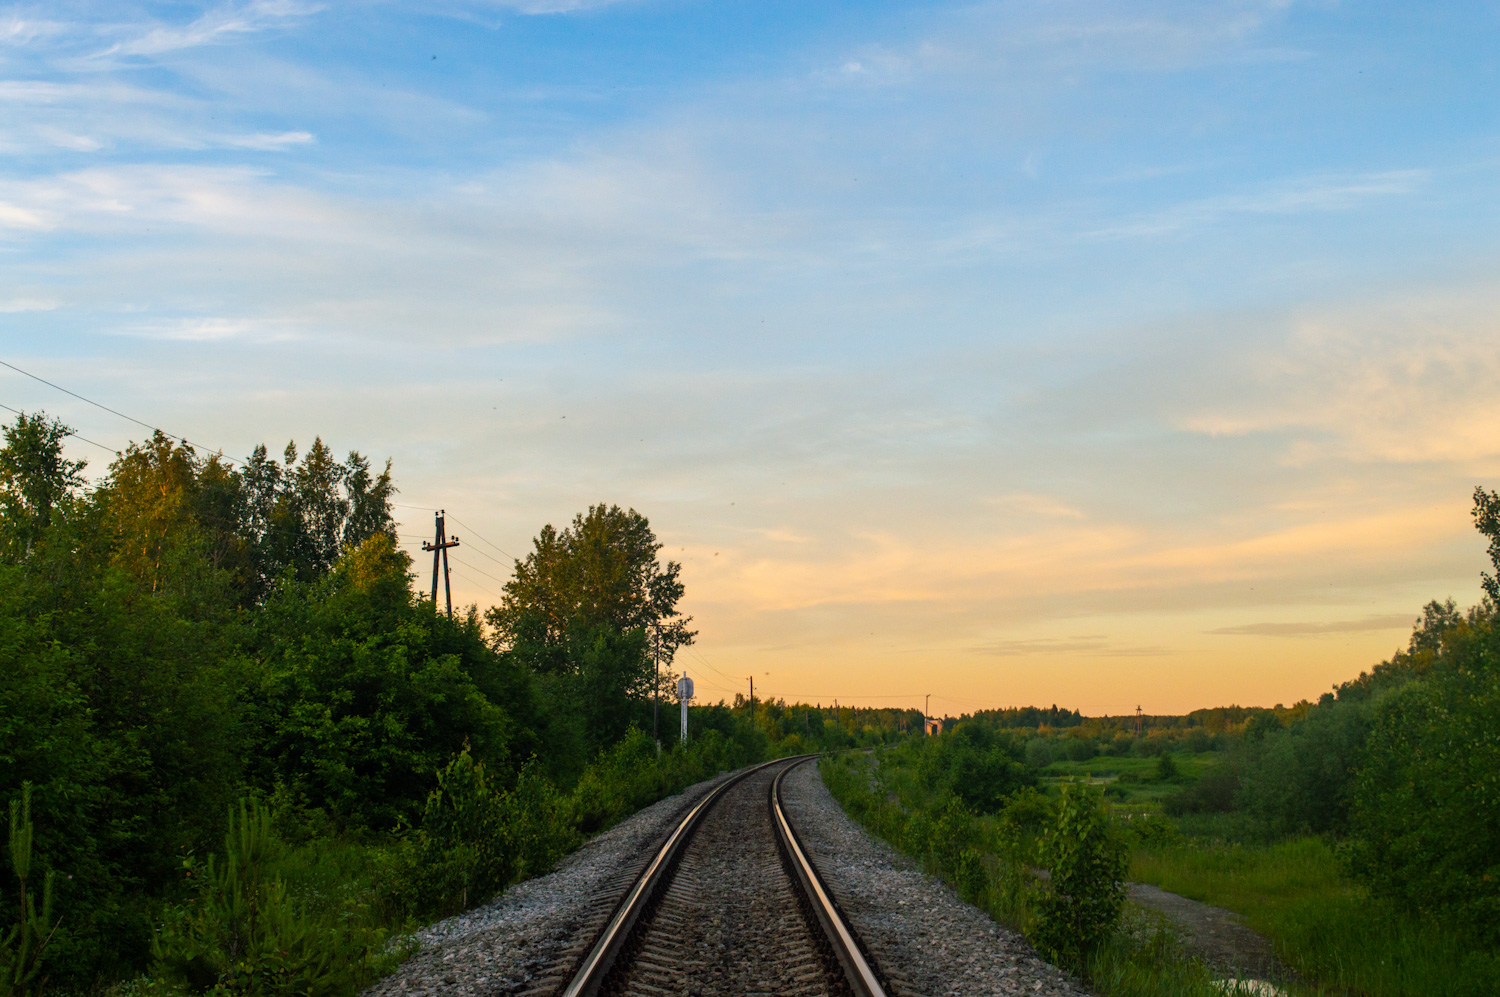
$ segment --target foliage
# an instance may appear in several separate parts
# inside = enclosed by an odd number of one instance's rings
[[[41,908],[38,912],[35,893],[28,890],[28,883],[35,883],[31,872],[35,828],[31,820],[31,784],[23,784],[21,798],[11,802],[7,843],[11,867],[17,882],[16,921],[7,931],[0,928],[0,997],[24,997],[41,994],[49,978],[44,973],[43,960],[58,931],[58,922],[53,913],[55,872],[47,869],[43,877]]]
[[[1002,806],[1007,798],[1023,787],[1036,785],[1036,778],[1022,762],[1022,749],[1017,740],[1008,734],[974,722],[961,722],[950,732],[923,740],[918,769],[928,788],[953,794],[966,806],[981,812],[994,812]]]
[[[512,664],[490,652],[474,619],[449,620],[410,593],[407,576],[410,560],[387,534],[376,533],[344,556],[329,574],[310,584],[285,578],[257,616],[252,644],[261,662],[251,700],[257,740],[263,745],[250,774],[261,786],[283,785],[297,798],[319,801],[341,828],[386,830],[418,820],[434,773],[467,744],[478,760],[514,770],[532,740],[517,727],[532,711],[524,678]]]
[[[425,919],[459,912],[499,892],[516,874],[517,852],[508,834],[508,797],[466,747],[437,773],[437,787],[428,794],[419,830],[400,840],[385,890],[387,901],[399,910]]]
[[[1386,697],[1375,708],[1364,753],[1365,763],[1355,786],[1350,854],[1354,867],[1380,896],[1388,897],[1410,911],[1437,916],[1466,935],[1494,944],[1500,941],[1500,634],[1491,617],[1453,627],[1444,636],[1437,666],[1429,676]]]
[[[1031,938],[1040,950],[1054,958],[1077,964],[1099,947],[1113,932],[1125,899],[1126,847],[1111,827],[1100,794],[1082,784],[1064,783],[1055,821],[1041,839],[1041,858],[1050,875],[1034,899],[1035,923]]]
[[[1486,594],[1492,602],[1500,603],[1500,558],[1500,493],[1476,486],[1473,513],[1476,529],[1489,540],[1487,552],[1492,564],[1496,569],[1496,574],[1482,573],[1482,585]]]
[[[223,860],[212,853],[203,869],[186,862],[188,873],[199,883],[198,895],[183,904],[168,906],[152,947],[155,977],[159,981],[217,995],[305,995],[319,997],[355,993],[392,966],[402,953],[386,949],[384,931],[313,914],[289,892],[286,881],[270,872],[281,848],[272,830],[269,811],[259,805],[242,803],[230,811]]]
[[[54,509],[64,505],[84,483],[81,473],[86,465],[84,460],[69,460],[63,456],[63,440],[72,431],[59,421],[40,414],[30,415],[20,413],[15,423],[4,428],[5,447],[0,448],[0,556],[12,562],[26,559],[51,526]]]
[[[504,601],[486,615],[495,632],[500,646],[517,650],[536,671],[571,670],[579,661],[562,652],[577,631],[590,635],[602,626],[615,632],[650,631],[654,647],[668,663],[677,647],[691,643],[695,633],[686,628],[691,618],[681,617],[675,606],[683,593],[678,562],[660,562],[657,556],[662,546],[641,513],[600,503],[579,514],[561,533],[548,523],[535,540],[532,552],[516,565],[514,577],[506,583]]]

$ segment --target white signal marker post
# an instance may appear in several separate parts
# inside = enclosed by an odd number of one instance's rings
[[[694,688],[692,680],[684,674],[677,682],[676,689],[681,709],[681,725],[680,738],[682,742],[686,742],[688,735],[688,707],[689,701],[693,696]]]

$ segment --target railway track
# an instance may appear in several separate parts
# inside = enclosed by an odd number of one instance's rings
[[[759,765],[717,787],[683,816],[625,895],[563,989],[561,997],[712,997],[755,994],[801,997],[886,997],[886,988],[802,846],[779,798],[784,774],[813,755]]]

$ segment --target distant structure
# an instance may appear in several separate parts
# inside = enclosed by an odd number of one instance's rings
[[[943,733],[943,720],[931,717],[924,717],[924,732],[926,736],[932,736]]]
[[[680,740],[686,743],[688,736],[688,705],[694,694],[694,686],[692,680],[684,674],[677,682],[676,689],[681,709],[681,719]]]

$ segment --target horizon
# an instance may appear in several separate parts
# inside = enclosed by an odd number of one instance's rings
[[[1478,603],[1486,544],[1469,519],[1473,490],[1500,480],[1499,108],[1493,100],[1500,12],[1475,4],[1435,11],[1394,4],[1150,3],[1124,11],[1082,2],[859,4],[566,0],[331,7],[291,0],[14,6],[0,7],[0,254],[0,359],[123,414],[237,456],[292,440],[394,461],[401,540],[419,575],[432,510],[449,511],[456,603],[498,603],[508,555],[524,557],[538,531],[602,501],[643,512],[682,573],[699,640],[676,661],[706,694],[732,698],[746,676],[789,700],[980,710],[1051,702],[1095,716],[1311,701],[1401,649],[1428,600]],[[52,414],[108,450],[142,438],[144,428],[2,368],[0,405]],[[78,441],[96,481],[109,458]]]

